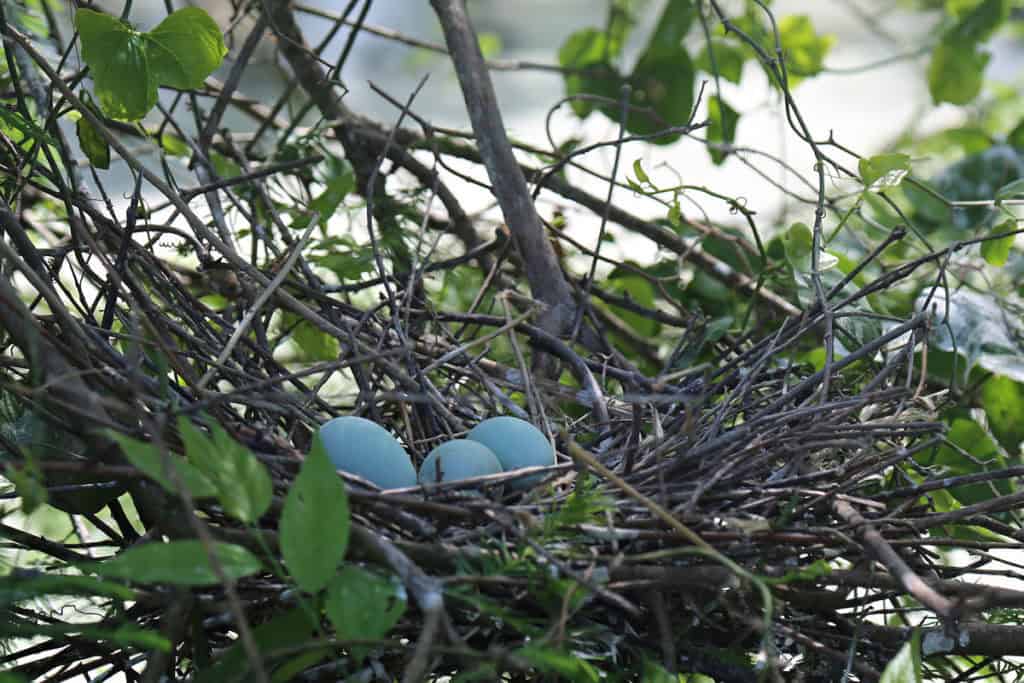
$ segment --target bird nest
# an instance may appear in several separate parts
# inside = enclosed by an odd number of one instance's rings
[[[421,677],[473,673],[484,678],[549,674],[582,681],[603,671],[701,671],[720,680],[754,680],[759,666],[830,674],[847,667],[870,680],[909,635],[886,618],[931,612],[935,638],[950,638],[964,614],[1021,599],[1019,594],[957,579],[973,570],[943,561],[949,548],[968,548],[976,541],[946,534],[947,525],[966,522],[1005,533],[997,514],[1001,500],[944,510],[934,495],[957,483],[928,477],[928,456],[942,441],[943,425],[933,419],[936,397],[923,396],[913,369],[928,318],[917,316],[814,366],[793,353],[809,337],[815,339],[869,290],[857,291],[825,312],[819,307],[781,322],[762,340],[722,337],[711,344],[699,318],[681,321],[680,341],[665,372],[649,377],[618,355],[588,354],[532,325],[529,315],[447,312],[413,296],[406,283],[391,282],[390,307],[365,312],[300,282],[276,292],[273,300],[305,323],[336,332],[338,358],[286,369],[256,334],[232,337],[231,310],[211,310],[148,249],[129,243],[117,346],[64,310],[36,315],[3,284],[9,337],[50,380],[35,386],[24,365],[8,364],[8,390],[60,423],[93,458],[39,462],[55,497],[113,487],[129,490],[147,530],[141,537],[119,508],[109,524],[89,512],[91,545],[115,552],[142,543],[194,535],[190,517],[212,538],[244,546],[263,559],[263,569],[228,583],[192,589],[188,603],[201,624],[207,655],[222,661],[238,643],[242,619],[266,667],[312,651],[305,676]],[[315,648],[285,639],[277,651],[275,625],[313,598],[296,591],[281,563],[280,516],[318,425],[339,414],[361,414],[387,427],[404,442],[416,465],[438,442],[460,436],[483,418],[504,413],[524,416],[553,438],[559,456],[541,483],[524,492],[507,490],[506,475],[385,492],[345,474],[350,526],[345,564],[395,578],[390,599],[409,602],[388,632],[333,638],[327,625]],[[240,524],[218,499],[177,500],[121,461],[99,426],[166,444],[176,459],[182,437],[172,418],[210,416],[271,473],[274,502],[252,525]],[[149,630],[171,628],[181,592],[154,590],[123,615]],[[81,551],[22,532],[17,541],[61,564],[85,558]],[[73,645],[22,667],[28,673],[52,672],[78,656]],[[49,477],[70,472],[91,481],[57,486]],[[199,648],[197,632],[179,631],[180,647]],[[542,374],[527,364],[542,358],[558,360]],[[182,656],[172,661],[186,674],[195,660]],[[344,374],[334,399],[324,389]],[[132,647],[115,649],[130,662]]]

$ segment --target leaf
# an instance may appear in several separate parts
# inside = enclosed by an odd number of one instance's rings
[[[164,152],[170,156],[177,157],[184,157],[189,155],[191,151],[187,143],[181,138],[171,133],[163,132],[160,137],[159,143]]]
[[[782,238],[787,262],[796,270],[800,272],[809,272],[811,268],[811,255],[813,248],[813,234],[810,227],[802,222],[794,222]]]
[[[633,169],[638,181],[641,185],[650,185],[650,181],[648,176],[642,166],[642,160],[638,158],[633,162]]]
[[[641,111],[629,111],[626,129],[637,135],[652,135],[670,127],[684,126],[689,122],[692,114],[695,73],[693,64],[685,48],[677,45],[672,51],[664,50],[642,54],[629,79],[631,87],[630,102],[635,108],[652,108],[656,117]],[[669,144],[680,138],[681,132],[655,137],[649,142],[660,145]],[[602,106],[601,111],[614,122],[620,119],[620,106]]]
[[[741,79],[745,55],[742,49],[737,47],[730,43],[722,40],[712,40],[695,59],[695,67],[700,70],[712,75],[716,73],[727,81],[738,84]]]
[[[0,605],[5,605],[47,595],[97,596],[112,598],[118,600],[131,601],[137,598],[137,592],[118,583],[99,580],[89,576],[41,573],[19,576],[13,573],[0,579]]]
[[[666,4],[644,51],[649,55],[672,55],[676,53],[691,26],[696,15],[695,3],[691,0],[675,0]]]
[[[910,640],[905,643],[885,668],[880,679],[880,683],[921,683],[922,678],[920,646],[920,632],[915,630]]]
[[[575,95],[584,94],[598,95],[618,100],[622,79],[611,60],[620,55],[622,44],[605,33],[596,29],[582,29],[569,36],[559,51],[559,64],[567,70],[564,77],[567,96],[571,98]],[[578,118],[586,118],[596,107],[595,102],[585,99],[575,98],[570,100],[570,106]]]
[[[966,104],[974,100],[981,91],[984,71],[990,58],[990,53],[978,50],[973,43],[942,42],[933,51],[927,74],[930,93],[935,104],[946,102],[959,105]]]
[[[555,674],[562,677],[566,680],[590,683],[596,683],[603,678],[593,666],[582,659],[575,653],[566,652],[550,647],[537,644],[524,647],[514,651],[513,654],[530,662],[541,672]]]
[[[708,104],[709,108],[708,115],[710,123],[708,130],[708,141],[731,145],[734,140],[739,117],[738,113],[729,106],[726,102],[716,95],[709,97]],[[728,155],[727,151],[709,147],[709,152],[713,161],[717,165],[721,164]]]
[[[264,465],[246,448],[232,439],[222,427],[213,420],[207,420],[211,434],[209,438],[184,417],[178,419],[179,432],[184,443],[187,458],[212,484],[216,491],[216,496],[226,513],[244,523],[252,523],[258,520],[270,506],[273,491],[271,479]]]
[[[211,586],[221,584],[221,579],[214,570],[205,546],[199,540],[180,540],[167,543],[153,542],[132,547],[117,555],[99,562],[78,565],[84,571],[110,578],[119,578],[138,583],[164,583],[189,586]],[[234,580],[259,572],[262,568],[260,561],[248,549],[234,544],[215,542],[212,546],[224,578]]]
[[[355,566],[347,565],[328,583],[325,609],[339,640],[382,638],[398,622],[405,610],[406,604],[404,589],[393,582]],[[365,653],[365,647],[352,647],[354,658],[361,660]]]
[[[157,83],[181,89],[189,89],[202,87],[207,76],[219,67],[227,51],[220,29],[206,11],[197,7],[188,7],[171,13],[151,31],[144,35],[152,74]]]
[[[804,77],[817,75],[823,70],[825,58],[835,41],[835,36],[817,34],[809,17],[805,15],[788,15],[779,22],[779,37],[785,57],[787,69],[791,72],[788,83],[792,88]]]
[[[300,351],[300,360],[307,362],[315,362],[336,360],[340,352],[340,342],[332,335],[320,329],[311,323],[292,314],[286,313],[283,322],[291,329],[290,336]]]
[[[959,21],[947,33],[943,39],[964,44],[978,43],[987,40],[1006,20],[1009,14],[1009,3],[1005,0],[983,0],[979,2],[972,2],[973,6],[964,14],[959,17]]]
[[[997,202],[1003,200],[1012,198],[1018,196],[1024,195],[1024,177],[1011,182],[999,188],[996,193],[995,198]]]
[[[349,508],[345,488],[329,459],[318,435],[287,495],[279,524],[281,552],[289,570],[299,587],[313,594],[326,586],[346,552],[349,533]]]
[[[1013,233],[1017,230],[1016,220],[1008,219],[992,228],[987,239],[981,243],[980,248],[981,254],[987,263],[996,267],[1000,267],[1006,264],[1016,237]],[[1001,237],[994,237],[997,235],[1005,235]]]
[[[988,425],[992,433],[1012,458],[1021,453],[1021,445],[1024,440],[1024,385],[1009,378],[997,375],[989,378],[982,387],[981,402],[986,414]]]
[[[652,310],[656,308],[655,298],[656,294],[654,286],[646,279],[640,275],[625,269],[616,269],[606,280],[610,290],[624,296],[640,306]],[[661,327],[659,322],[642,314],[623,307],[612,305],[613,311],[636,332],[645,337],[652,337],[660,333]]]
[[[179,493],[179,484],[183,483],[193,498],[212,497],[216,495],[216,488],[200,471],[181,458],[169,452],[166,455],[167,466],[172,467],[177,475],[177,483],[165,474],[165,457],[157,446],[151,443],[146,443],[116,432],[108,431],[108,435],[117,441],[129,462],[168,491],[175,494]]]
[[[87,117],[82,116],[76,123],[76,133],[81,147],[92,165],[99,169],[108,169],[110,165],[110,148],[107,141]]]
[[[888,153],[860,159],[858,163],[858,169],[862,181],[867,188],[874,192],[879,192],[899,185],[910,170],[910,156],[900,153]]]
[[[16,495],[20,501],[23,514],[30,515],[48,501],[48,492],[43,482],[41,474],[35,462],[31,461],[20,467],[8,463],[4,470],[4,477],[14,485]]]
[[[79,32],[83,60],[89,67],[94,81],[96,95],[105,114],[115,119],[134,120],[140,119],[155,105],[157,98],[157,82],[151,77],[144,39],[141,34],[117,19],[102,13],[81,8],[76,11],[76,26]]]
[[[318,637],[319,628],[315,620],[311,620],[307,607],[297,607],[286,613],[278,615],[254,628],[252,632],[253,638],[260,651],[297,648]],[[201,669],[196,677],[196,683],[234,683],[251,680],[247,653],[242,643],[235,642],[207,668]]]

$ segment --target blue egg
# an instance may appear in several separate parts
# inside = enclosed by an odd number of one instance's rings
[[[343,416],[331,420],[320,427],[319,434],[328,456],[336,468],[363,478],[384,489],[402,488],[416,485],[416,473],[409,456],[399,442],[384,428],[372,421],[356,416]]]
[[[454,481],[500,473],[502,468],[497,456],[485,446],[475,441],[459,440],[452,440],[439,445],[430,452],[422,464],[419,473],[420,484]]]
[[[505,471],[534,466],[547,466],[555,464],[555,453],[549,441],[541,431],[528,422],[511,416],[499,416],[482,421],[467,434],[466,439],[481,443],[495,453]],[[537,484],[543,479],[543,474],[536,474],[513,479],[507,485],[514,490],[528,488]]]

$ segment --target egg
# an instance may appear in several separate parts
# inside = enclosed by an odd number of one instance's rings
[[[336,468],[363,478],[384,489],[416,486],[416,472],[409,456],[403,447],[386,429],[372,421],[357,416],[344,416],[330,420],[319,428],[320,437],[328,456]]]
[[[489,448],[475,441],[461,440],[452,440],[439,445],[430,452],[422,464],[419,473],[419,483],[427,483],[448,482],[499,473],[503,470],[499,459]]]
[[[555,463],[555,453],[549,441],[541,431],[528,422],[511,416],[500,416],[483,420],[466,435],[466,439],[481,443],[495,453],[504,470],[508,471],[531,466],[547,466]],[[543,474],[534,474],[511,480],[507,485],[514,490],[521,490],[537,484],[543,479]]]

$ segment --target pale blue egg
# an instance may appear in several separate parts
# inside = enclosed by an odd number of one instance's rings
[[[330,420],[319,428],[319,435],[330,459],[336,468],[363,478],[384,489],[402,488],[416,485],[416,473],[408,454],[398,441],[386,429],[372,421],[357,416],[344,416]]]
[[[430,452],[422,464],[419,473],[419,483],[428,483],[447,482],[500,473],[502,468],[497,456],[487,447],[475,441],[459,440],[452,440],[439,445]]]
[[[534,466],[547,466],[555,464],[555,453],[549,441],[540,430],[528,422],[511,416],[499,416],[482,421],[467,434],[466,439],[481,443],[495,453],[505,471]],[[543,479],[543,474],[535,474],[514,479],[507,484],[513,489],[524,489],[537,484]]]

